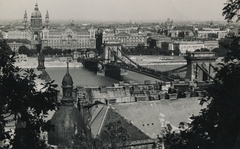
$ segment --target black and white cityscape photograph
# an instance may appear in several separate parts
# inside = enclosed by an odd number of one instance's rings
[[[0,149],[240,149],[240,0],[35,0],[0,0]]]

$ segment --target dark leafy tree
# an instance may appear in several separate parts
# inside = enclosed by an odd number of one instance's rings
[[[173,54],[177,56],[179,56],[180,52],[180,50],[181,49],[177,48],[173,50]]]
[[[210,50],[206,48],[201,48],[200,51],[203,52],[210,52]]]
[[[162,55],[171,55],[173,53],[169,50],[167,49],[157,48],[159,49],[159,53]]]
[[[192,122],[186,125],[182,125],[180,133],[167,133],[163,137],[164,142],[169,144],[171,148],[202,148],[206,149],[233,148],[239,143],[240,133],[240,110],[239,112],[240,102],[240,64],[239,62],[240,58],[239,37],[233,39],[230,48],[229,46],[229,51],[226,55],[223,62],[218,66],[220,67],[217,71],[215,78],[216,79],[213,86],[207,89],[207,96],[201,100],[200,104],[207,104],[206,108],[202,109],[199,115],[191,117]],[[175,143],[171,144],[176,139]]]
[[[18,50],[18,53],[21,54],[26,54],[27,56],[31,56],[33,54],[32,51],[31,51],[25,46],[20,46]]]
[[[5,39],[1,40],[0,38],[1,42],[1,46],[5,45],[4,46],[5,50],[4,49],[5,53],[5,54],[10,55],[14,54],[13,53],[13,51],[12,51],[10,46],[7,44],[7,40],[3,40]]]
[[[66,48],[64,51],[63,49],[63,54],[66,55],[71,55],[71,50],[69,49],[67,50]]]
[[[224,38],[219,40],[219,44],[220,48],[224,48],[224,49],[228,50],[228,49],[230,46],[233,40],[233,38],[226,37],[228,38]]]
[[[44,55],[52,55],[53,51],[53,49],[49,46],[45,46],[47,47],[44,47],[42,52],[43,52]]]
[[[10,143],[13,149],[17,149],[22,148],[26,149],[35,148],[45,148],[46,146],[44,142],[40,137],[41,133],[48,130],[54,127],[47,121],[45,119],[49,110],[53,110],[56,108],[55,99],[57,92],[56,87],[58,86],[53,84],[53,82],[48,82],[39,90],[37,89],[37,85],[35,82],[37,76],[35,74],[33,69],[24,70],[14,66],[14,54],[10,57],[7,51],[7,45],[4,40],[0,40],[0,73],[1,71],[0,80],[0,133],[0,142],[6,139],[10,139],[10,132],[6,132],[4,129],[9,122],[14,122],[15,126],[14,132],[12,132],[14,137],[11,139]]]
[[[67,143],[69,144],[67,145],[72,144],[73,148],[89,149],[91,148],[94,149],[106,149],[108,147],[99,136],[96,136],[95,138],[91,136],[87,136],[83,133],[79,133],[81,134],[76,134],[73,139],[73,142],[71,143]]]
[[[218,55],[216,56],[220,56],[221,57],[226,55],[227,54],[227,50],[222,48],[215,48],[211,51],[214,52]]]
[[[115,121],[117,122],[110,123],[103,128],[104,129],[103,134],[102,132],[100,136],[92,137],[94,136],[88,136],[83,133],[83,130],[81,133],[74,135],[73,134],[73,138],[72,142],[67,141],[62,143],[59,147],[59,149],[72,148],[91,149],[89,148],[96,149],[116,149],[120,147],[122,148],[126,148],[128,137],[127,131],[122,126],[122,122],[120,121]]]
[[[62,49],[56,49],[58,48],[54,49],[53,50],[53,55],[61,55],[62,53]]]
[[[216,69],[217,72],[215,78],[214,85],[207,89],[207,97],[200,99],[200,104],[207,104],[206,108],[202,109],[198,116],[191,116],[192,122],[188,124],[181,123],[179,133],[167,131],[165,130],[160,140],[166,144],[170,148],[188,148],[195,149],[202,148],[206,149],[235,148],[239,148],[240,140],[240,113],[239,109],[240,105],[240,91],[240,52],[239,37],[233,37],[230,42],[229,46],[225,46],[228,50],[223,62],[219,64],[219,69]],[[223,9],[223,14],[229,22],[232,18],[236,16],[240,5],[240,0],[229,0],[225,5]]]
[[[123,148],[127,145],[129,136],[126,129],[123,127],[122,126],[122,122],[120,121],[115,121],[117,122],[112,122],[108,124],[104,127],[104,131],[102,133],[100,137],[100,139],[102,139],[104,143],[108,145],[111,149],[117,149],[119,146]]]
[[[222,14],[228,22],[230,22],[235,21],[232,19],[236,19],[238,22],[238,16],[239,18],[238,13],[238,11],[240,7],[240,0],[227,0],[223,9],[223,13]]]
[[[30,50],[32,54],[32,56],[36,56],[37,54],[37,50],[35,49],[30,49]]]

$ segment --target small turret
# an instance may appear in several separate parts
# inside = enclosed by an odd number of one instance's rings
[[[38,4],[36,2],[35,6],[35,10],[38,10]]]
[[[73,140],[74,135],[79,134],[83,132],[87,135],[87,128],[83,117],[77,108],[73,105],[75,100],[74,100],[72,96],[73,88],[73,81],[71,75],[70,76],[69,71],[68,60],[67,63],[67,71],[62,81],[63,96],[58,110],[55,112],[51,120],[50,119],[51,124],[54,124],[54,131],[49,131],[48,134],[48,143],[54,145],[59,145],[63,144],[67,142],[72,142]]]
[[[27,17],[27,13],[25,9],[23,24],[25,30],[26,29],[27,29],[28,24]]]
[[[38,56],[38,65],[37,70],[40,71],[39,75],[38,76],[39,78],[46,81],[46,82],[51,81],[51,79],[49,75],[46,71],[45,68],[46,68],[44,64],[45,60],[44,53],[43,55],[42,50],[40,50],[40,52]]]
[[[45,28],[47,28],[48,30],[49,26],[49,14],[47,10],[45,20]]]
[[[61,99],[62,104],[74,104],[74,100],[72,96],[73,88],[73,81],[72,77],[69,72],[69,63],[67,60],[67,71],[64,77],[63,76],[62,84],[62,88],[63,96],[62,101]]]

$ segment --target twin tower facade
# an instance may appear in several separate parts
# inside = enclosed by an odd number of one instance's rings
[[[43,24],[42,16],[40,11],[39,10],[37,2],[34,9],[34,10],[31,15],[30,24],[28,22],[27,12],[25,11],[23,23],[24,29],[28,29],[28,28],[34,33],[40,33],[42,31],[42,27],[45,26],[45,28],[49,28],[49,14],[47,10],[45,18],[45,23]]]

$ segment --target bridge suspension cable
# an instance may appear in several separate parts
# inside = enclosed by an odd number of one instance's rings
[[[130,61],[130,64],[129,64],[121,58],[119,58],[117,54],[111,49],[109,47],[109,50],[117,59],[121,61],[121,63],[119,63],[116,61],[111,63],[111,64],[121,68],[125,69],[139,73],[152,77],[163,80],[164,81],[173,81],[175,79],[180,79],[180,77],[173,75],[168,74],[170,73],[164,72],[163,72],[149,68],[148,68],[141,66],[135,62],[133,61],[119,50],[126,59]]]
[[[210,75],[207,71],[198,64],[196,64],[197,68],[199,68],[207,75],[213,80],[216,81],[216,79]]]

